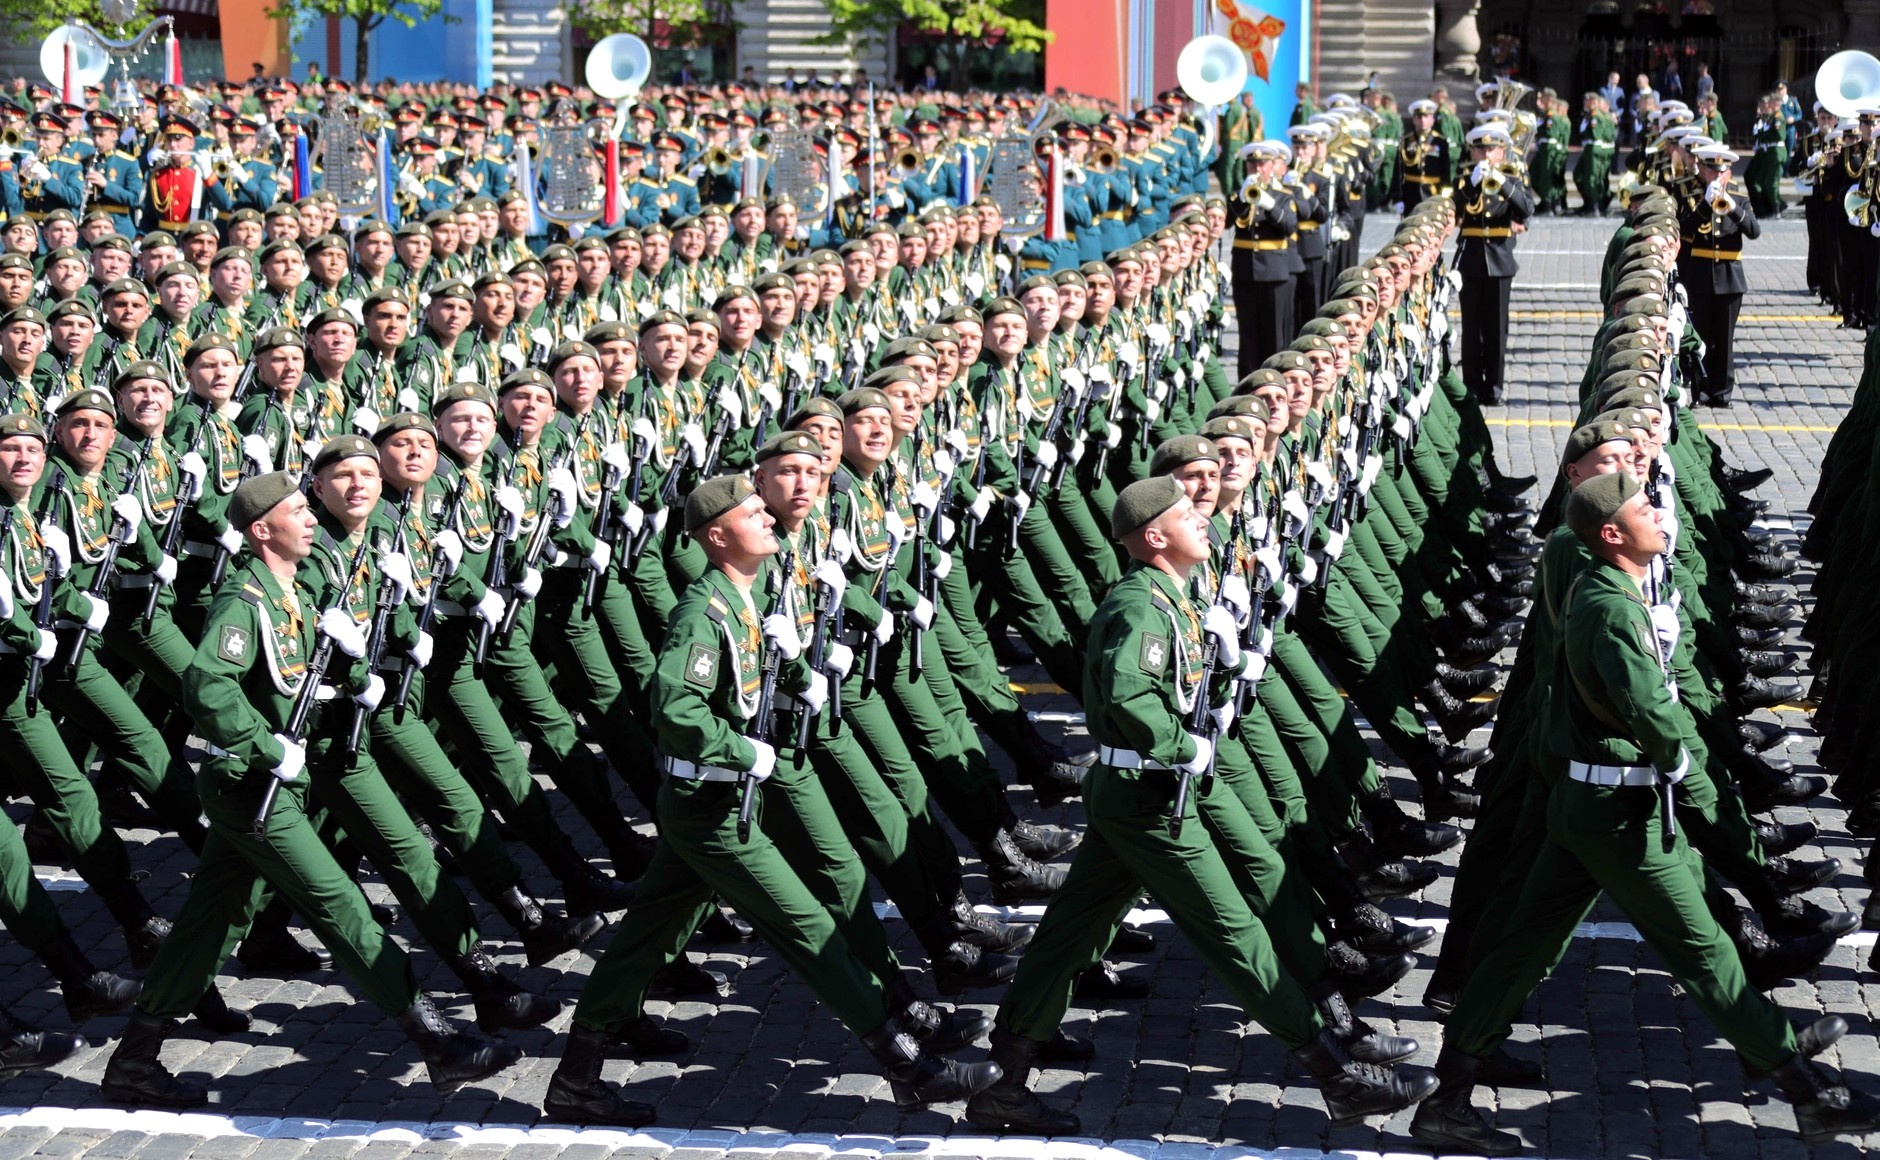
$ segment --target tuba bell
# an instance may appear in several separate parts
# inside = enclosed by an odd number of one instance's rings
[[[713,146],[701,156],[700,161],[711,174],[722,177],[728,175],[737,162],[728,150],[721,146]]]
[[[1817,70],[1814,85],[1821,106],[1841,118],[1857,117],[1859,109],[1871,106],[1880,96],[1880,58],[1864,52],[1851,50],[1834,53]]]
[[[1246,56],[1235,42],[1224,36],[1207,35],[1194,38],[1183,47],[1177,59],[1177,80],[1185,95],[1203,107],[1203,137],[1200,147],[1203,158],[1212,152],[1216,143],[1218,128],[1215,109],[1228,103],[1244,88],[1248,72]]]

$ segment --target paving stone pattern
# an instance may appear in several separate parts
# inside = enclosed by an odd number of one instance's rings
[[[761,944],[694,946],[733,985],[723,1001],[652,1005],[695,1044],[677,1060],[610,1063],[607,1075],[659,1109],[657,1130],[633,1135],[537,1131],[449,1139],[444,1124],[538,1126],[538,1108],[568,1022],[516,1037],[529,1058],[492,1081],[440,1100],[423,1079],[422,1063],[388,1018],[354,996],[340,975],[282,980],[249,977],[233,962],[220,983],[230,1002],[256,1016],[253,1033],[217,1042],[186,1022],[164,1052],[171,1069],[215,1086],[221,1127],[63,1127],[52,1109],[94,1110],[109,1043],[82,1051],[56,1072],[21,1076],[0,1087],[0,1107],[39,1109],[54,1122],[0,1130],[0,1160],[37,1156],[194,1160],[598,1160],[607,1154],[692,1159],[939,1153],[998,1157],[1042,1155],[1040,1141],[971,1141],[958,1104],[902,1116],[863,1048]],[[1579,938],[1515,1028],[1517,1050],[1544,1059],[1550,1090],[1493,1093],[1499,1126],[1520,1132],[1535,1155],[1802,1157],[1791,1114],[1766,1084],[1747,1085],[1733,1055],[1640,943],[1618,938]],[[1036,1084],[1048,1099],[1074,1107],[1090,1139],[1051,1152],[1148,1156],[1252,1155],[1268,1150],[1413,1152],[1406,1119],[1330,1132],[1316,1089],[1272,1038],[1257,1031],[1181,937],[1162,924],[1158,950],[1124,970],[1153,979],[1153,997],[1137,1005],[1071,1011],[1068,1029],[1096,1038],[1099,1058],[1086,1068],[1044,1070]],[[1821,453],[1860,372],[1861,344],[1805,292],[1801,221],[1781,220],[1748,247],[1751,292],[1743,308],[1737,405],[1699,415],[1736,464],[1772,466],[1772,515],[1801,521]],[[1522,240],[1509,351],[1508,404],[1490,413],[1506,470],[1549,472],[1565,435],[1596,320],[1598,267],[1611,221],[1541,218]],[[1846,1016],[1854,1031],[1829,1057],[1868,1090],[1880,1090],[1880,1048],[1872,1034],[1876,990],[1863,946],[1841,946],[1813,981],[1785,987],[1777,996],[1799,1022],[1829,1011]],[[1428,972],[1421,969],[1359,1011],[1372,1024],[1422,1040],[1421,1063],[1433,1062],[1441,1031],[1418,1004]],[[17,1013],[51,1028],[69,1025],[45,971],[16,943],[0,941],[0,960]],[[160,913],[180,908],[191,860],[177,842],[133,831],[133,856]],[[576,954],[531,970],[497,919],[481,906],[501,961],[529,985],[573,1001],[592,960]],[[124,963],[123,943],[94,895],[77,888],[54,896],[82,943],[103,965]],[[1848,868],[1815,898],[1857,908],[1864,893],[1841,811],[1824,800],[1815,810],[1784,810],[1784,821],[1813,817]],[[432,953],[419,946],[416,962],[457,1019],[470,1009]],[[1449,877],[1422,896],[1389,907],[1405,918],[1445,917]],[[1041,812],[1021,796],[1021,812],[1079,825],[1079,804]],[[1815,743],[1808,737],[1776,752],[1810,767]],[[922,961],[916,943],[897,922],[890,927],[907,962]],[[119,1031],[118,1019],[98,1019],[85,1029],[97,1042]],[[1365,253],[1384,242],[1390,221],[1367,224]],[[1067,697],[1034,696],[1032,709],[1070,710]],[[1815,1148],[1817,1158],[1854,1154],[1852,1143]],[[534,887],[552,899],[558,888],[535,866]],[[1395,769],[1398,796],[1414,800],[1414,783]],[[569,829],[603,858],[583,826],[571,816]],[[1041,672],[1021,669],[1014,679],[1043,681]],[[1594,920],[1621,920],[1603,903]],[[395,933],[416,940],[402,917]],[[367,893],[391,900],[373,879]]]

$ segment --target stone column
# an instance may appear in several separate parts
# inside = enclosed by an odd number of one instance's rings
[[[1452,84],[1463,81],[1474,82],[1479,72],[1479,56],[1482,46],[1477,20],[1482,0],[1436,0],[1435,68],[1437,78]],[[1880,0],[1872,0],[1879,6]]]

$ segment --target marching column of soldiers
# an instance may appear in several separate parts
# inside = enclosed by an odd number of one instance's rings
[[[231,90],[206,115],[173,90],[121,119],[33,93],[35,143],[0,172],[0,682],[28,826],[0,825],[0,920],[46,963],[75,1026],[128,1011],[102,1093],[125,1104],[200,1107],[210,1093],[162,1062],[167,1038],[248,1030],[215,983],[229,956],[261,975],[339,969],[413,1041],[440,1093],[491,1078],[522,1055],[503,1035],[549,1023],[563,1003],[500,969],[485,940],[516,941],[532,967],[595,948],[543,1109],[554,1121],[644,1126],[659,1114],[603,1078],[607,1056],[687,1052],[648,1001],[726,994],[728,980],[687,955],[695,940],[764,939],[871,1052],[903,1110],[957,1100],[981,1130],[1063,1136],[1081,1125],[1030,1088],[1040,1063],[1094,1059],[1096,1044],[1061,1027],[1070,1002],[1143,999],[1149,987],[1112,962],[1156,945],[1124,918],[1147,891],[1257,1021],[1316,1079],[1335,1125],[1419,1106],[1413,1132],[1434,1147],[1507,1155],[1515,1145],[1470,1106],[1474,1085],[1541,1082],[1500,1040],[1596,895],[1610,890],[1753,1071],[1773,1078],[1810,1140],[1876,1125],[1880,1108],[1809,1062],[1847,1029],[1833,1017],[1796,1032],[1760,992],[1813,967],[1858,919],[1799,899],[1838,867],[1793,856],[1816,835],[1752,816],[1823,788],[1760,755],[1778,736],[1741,718],[1798,694],[1777,651],[1787,570],[1743,493],[1769,474],[1728,467],[1688,408],[1729,394],[1730,285],[1712,276],[1756,229],[1717,149],[1664,144],[1663,187],[1638,192],[1615,239],[1581,418],[1541,518],[1497,461],[1482,407],[1499,402],[1512,251],[1535,195],[1497,117],[1462,135],[1451,107],[1334,97],[1278,140],[1241,147],[1238,188],[1210,197],[1205,135],[1173,95],[1137,115],[1061,124],[1067,237],[1006,237],[1004,208],[961,178],[1036,107],[1019,96],[905,112],[893,99],[752,108],[741,91],[672,93],[629,109],[620,227],[538,237],[512,165],[563,86],[386,110],[398,148],[397,217],[353,220],[299,163],[285,89]],[[1476,817],[1427,1005],[1450,1021],[1435,1071],[1354,1010],[1410,973],[1435,931],[1394,921],[1377,903],[1423,890]],[[757,128],[814,125],[835,161],[816,207],[738,187]],[[121,927],[132,976],[88,961],[33,872],[34,859],[73,865]],[[1030,657],[1080,706],[1096,752],[1081,762],[1038,732],[1000,665]],[[166,919],[143,896],[117,828],[139,824],[198,856],[182,908]],[[0,1074],[56,1065],[84,1041],[5,1017]],[[983,866],[990,903],[1045,905],[1037,926],[995,919],[964,888],[956,833]],[[476,1025],[452,1021],[417,983],[431,954],[461,983]],[[1418,784],[1420,818],[1395,801],[1357,715]],[[894,901],[920,956],[904,963],[872,907],[875,889]],[[1403,202],[1391,242],[1360,257],[1365,212]],[[1085,825],[1059,829],[1023,815],[1077,798]],[[417,937],[358,886],[368,861]],[[996,1016],[938,1001],[972,991],[1000,994]],[[548,902],[526,890],[532,856],[560,889]],[[989,748],[1004,750],[1029,798],[1001,782]],[[1507,689],[1486,661],[1519,646]],[[1224,366],[1231,301],[1240,365]]]

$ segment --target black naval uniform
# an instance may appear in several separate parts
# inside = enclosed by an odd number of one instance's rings
[[[1691,323],[1704,344],[1704,380],[1700,389],[1700,399],[1714,406],[1728,406],[1734,385],[1733,352],[1734,329],[1747,283],[1741,259],[1743,240],[1760,236],[1760,225],[1739,185],[1731,191],[1735,205],[1728,213],[1719,213],[1705,200],[1706,184],[1692,179],[1681,187],[1678,200],[1681,246],[1677,262],[1680,282],[1687,292]]]
[[[1237,311],[1241,326],[1239,373],[1243,377],[1294,338],[1293,313],[1294,277],[1298,266],[1291,242],[1299,224],[1294,200],[1283,187],[1274,191],[1269,207],[1235,198],[1230,203],[1230,217],[1235,229],[1231,269]]]
[[[1535,206],[1532,192],[1519,176],[1507,175],[1500,189],[1491,194],[1475,181],[1473,167],[1460,181],[1455,196],[1461,226],[1455,265],[1461,276],[1461,358],[1465,383],[1480,404],[1498,404],[1502,401],[1504,340],[1507,331],[1511,281],[1518,269],[1514,254],[1513,225],[1526,221]]]

